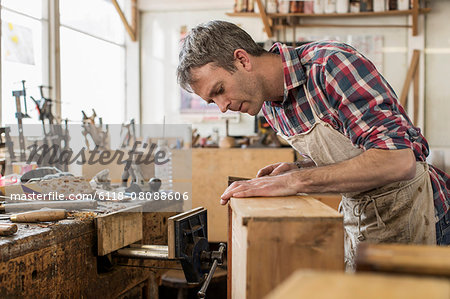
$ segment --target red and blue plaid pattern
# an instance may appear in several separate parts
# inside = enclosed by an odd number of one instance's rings
[[[269,124],[276,130],[275,119],[282,134],[291,136],[308,131],[315,123],[311,108],[315,110],[318,116],[350,139],[352,144],[364,150],[372,148],[383,149],[399,149],[410,148],[414,151],[417,161],[425,161],[429,151],[427,141],[421,133],[419,128],[413,126],[404,109],[399,103],[393,89],[369,60],[350,46],[342,43],[325,41],[310,43],[294,49],[278,43],[274,44],[270,51],[281,55],[284,67],[285,85],[285,94],[282,102],[266,101],[263,106],[263,112]],[[450,176],[434,167],[430,167],[430,174],[434,195],[434,201],[436,213],[436,220],[442,218],[448,210],[450,205]],[[307,89],[312,97],[311,106],[307,100],[303,87]]]

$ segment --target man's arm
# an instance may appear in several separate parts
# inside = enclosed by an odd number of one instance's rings
[[[275,176],[266,176],[253,179],[248,181],[236,182],[229,186],[225,191],[221,197],[221,204],[226,204],[228,200],[232,197],[275,196],[285,196],[300,193],[331,192],[344,192],[365,191],[391,183],[404,180],[412,179],[415,175],[415,156],[411,149],[390,150],[374,149],[370,149],[362,154],[352,159],[335,164],[321,167],[294,170]]]

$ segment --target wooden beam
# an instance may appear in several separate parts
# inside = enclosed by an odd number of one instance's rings
[[[138,14],[137,9],[137,0],[131,0],[131,13],[132,15],[131,26],[128,22],[120,6],[117,1],[118,0],[112,0],[112,2],[118,13],[132,41],[137,41],[137,18]]]
[[[420,78],[419,71],[420,67],[419,64],[418,64],[415,72],[413,84],[413,112],[413,121],[414,125],[418,126],[419,103],[419,76]]]
[[[400,103],[405,109],[406,105],[406,102],[410,86],[416,72],[420,56],[420,51],[418,50],[414,50],[410,66],[407,73],[404,83],[400,98]]]
[[[412,26],[410,25],[400,25],[396,24],[390,25],[386,25],[364,24],[327,24],[319,23],[317,24],[307,24],[285,25],[277,25],[273,26],[273,29],[277,30],[278,29],[288,28],[299,27],[307,27],[314,28],[314,27],[318,28],[322,27],[331,28],[412,28]]]
[[[419,9],[419,5],[418,0],[413,0],[412,15],[412,21],[413,25],[412,26],[412,34],[413,36],[417,36],[418,34],[418,23]]]
[[[362,243],[358,246],[356,260],[356,271],[372,271],[389,273],[427,275],[438,276],[450,278],[450,248],[446,247],[409,244],[374,244]]]
[[[97,250],[98,256],[103,256],[140,240],[143,238],[142,206],[134,206],[127,208],[112,213],[98,216],[95,218],[95,222],[97,233]]]
[[[273,36],[272,30],[269,21],[269,19],[265,11],[265,7],[263,5],[261,0],[256,0],[259,10],[261,19],[262,19],[264,26],[266,32],[269,38],[272,38]]]

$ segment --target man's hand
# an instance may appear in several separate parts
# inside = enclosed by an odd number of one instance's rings
[[[238,181],[231,184],[221,196],[220,204],[225,205],[231,197],[242,197],[265,196],[283,196],[292,195],[297,193],[296,188],[298,185],[293,182],[293,180],[298,183],[299,180],[298,175],[298,171],[291,171],[280,175],[272,176],[266,176],[244,181]]]
[[[414,152],[410,149],[391,150],[375,149],[369,149],[357,157],[335,164],[317,167],[293,169],[274,176],[273,172],[279,167],[281,172],[289,166],[281,166],[289,163],[280,163],[276,166],[270,165],[260,170],[257,178],[251,180],[235,182],[228,187],[221,197],[221,204],[226,204],[231,197],[274,196],[281,196],[294,195],[301,192],[305,193],[330,192],[336,193],[365,191],[391,183],[415,178],[416,164]]]
[[[291,170],[298,169],[298,166],[294,163],[290,163],[280,162],[278,163],[277,163],[266,166],[258,171],[257,176],[257,177],[261,177],[269,175],[269,176],[273,176],[281,174],[287,172]]]

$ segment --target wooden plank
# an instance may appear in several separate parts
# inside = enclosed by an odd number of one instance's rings
[[[426,275],[441,276],[450,277],[450,247],[415,245],[387,244],[371,244],[361,243],[358,248],[356,262],[357,271],[374,271]]]
[[[142,206],[134,206],[113,213],[99,216],[95,218],[95,222],[97,233],[97,252],[99,256],[103,256],[140,240],[143,238],[142,213]]]
[[[292,299],[303,298],[326,299],[358,299],[362,298],[369,299],[397,299],[401,298],[416,299],[430,298],[437,299],[444,299],[449,298],[450,292],[450,282],[442,279],[422,278],[403,276],[397,276],[374,274],[348,274],[332,272],[297,271],[288,279],[267,296],[264,299]]]
[[[232,253],[231,259],[228,260],[228,264],[231,264],[230,274],[231,282],[230,281],[231,287],[231,298],[235,299],[242,298],[251,298],[246,296],[246,289],[248,285],[247,278],[247,270],[248,268],[247,263],[248,239],[248,231],[246,226],[242,224],[242,218],[231,208],[232,212],[231,217],[231,245],[230,245]],[[260,281],[256,285],[261,286]]]
[[[294,17],[311,18],[341,18],[356,17],[375,17],[394,16],[411,15],[413,12],[413,10],[391,10],[393,11],[373,12],[368,12],[346,13],[318,14],[292,13],[285,14],[279,13],[267,14],[269,17],[274,18]],[[259,13],[245,12],[240,12],[234,13],[226,13],[226,15],[236,17],[259,17],[260,15]],[[420,14],[425,14],[430,12],[432,8],[422,8],[418,10]]]
[[[419,7],[419,1],[417,0],[413,0],[412,3],[412,14],[411,12],[412,18],[412,24],[413,22],[412,29],[412,36],[417,36],[418,34],[418,25]]]
[[[228,185],[228,176],[235,176],[253,178],[255,177],[259,169],[267,165],[279,162],[294,162],[294,150],[291,148],[280,148],[272,149],[268,148],[244,149],[234,148],[228,149],[206,148],[204,149],[192,149],[192,208],[197,207],[203,207],[208,210],[208,238],[210,242],[226,242],[228,234],[227,223],[227,207],[219,204],[221,194],[224,192]]]
[[[227,253],[227,299],[231,299],[232,289],[232,246],[233,243],[232,240],[232,210],[230,205],[228,205],[228,232]]]
[[[260,15],[259,13],[245,12],[235,12],[231,13],[226,13],[227,16],[240,17],[260,17]]]
[[[328,206],[337,211],[338,211],[339,206],[342,199],[342,197],[340,194],[328,193],[316,193],[312,194],[308,194],[308,196],[312,197],[317,200],[318,200]]]
[[[325,27],[330,28],[410,28],[413,26],[409,25],[398,25],[392,24],[392,25],[360,24],[327,24],[315,23],[313,24],[307,24],[285,25],[277,25],[273,27],[276,31],[277,30],[288,28],[302,27],[307,28],[321,28]]]
[[[232,198],[233,208],[243,220],[244,224],[250,220],[261,221],[284,221],[287,217],[290,220],[301,220],[305,218],[309,219],[313,218],[328,219],[339,219],[343,216],[335,210],[312,197],[308,196],[287,196],[283,197],[263,197],[241,198]]]
[[[203,210],[205,209],[203,207],[199,207],[174,216],[168,218],[168,258],[170,259],[174,259],[176,258],[175,253],[175,221],[183,219]]]
[[[399,101],[400,101],[401,106],[402,105],[405,109],[406,107],[407,102],[406,102],[409,91],[410,86],[414,76],[416,72],[420,57],[420,51],[418,50],[414,50],[409,69],[408,70],[404,83]]]
[[[132,10],[136,10],[132,12],[132,18],[131,27],[125,16],[117,1],[118,0],[111,0],[115,8],[118,13],[121,20],[132,41],[137,41],[137,27],[133,27],[138,25],[137,24],[137,19],[136,21],[137,15],[137,5],[135,0],[132,1]]]
[[[418,126],[419,108],[419,91],[420,65],[418,64],[414,75],[413,86],[413,121],[414,125]]]
[[[261,19],[264,25],[265,31],[269,38],[273,37],[273,35],[267,14],[266,14],[264,5],[262,4],[262,0],[256,0],[256,2],[258,6]]]
[[[232,198],[230,205],[232,211],[231,262],[231,288],[232,298],[261,298],[268,293],[297,269],[313,269],[344,270],[343,224],[341,215],[335,210],[315,199],[307,196],[289,196],[283,197]]]

